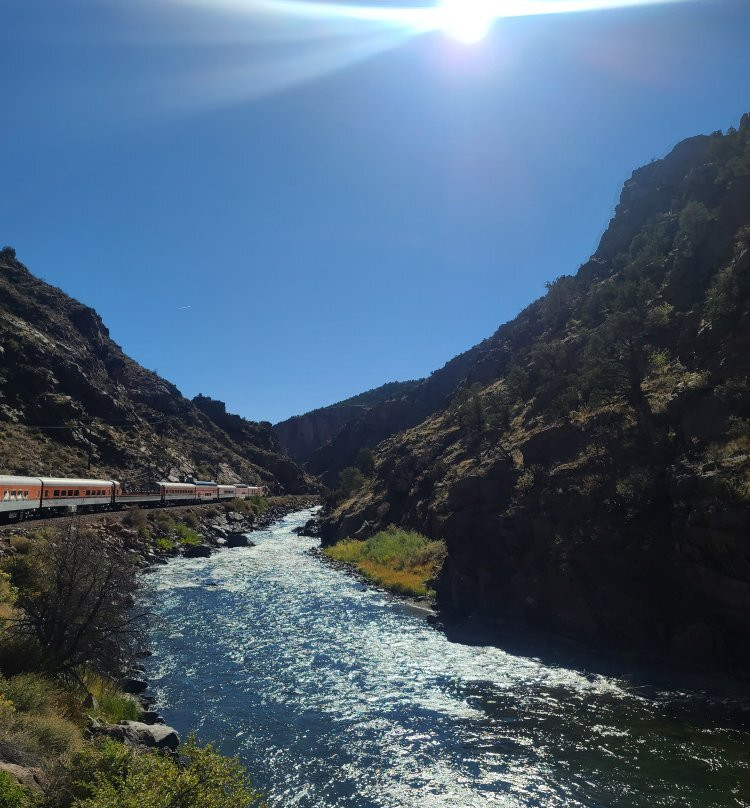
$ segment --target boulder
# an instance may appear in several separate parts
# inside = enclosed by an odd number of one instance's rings
[[[251,541],[244,533],[235,533],[227,535],[226,539],[226,547],[250,547],[255,546],[255,543]]]
[[[148,687],[148,683],[144,680],[133,678],[127,678],[122,680],[120,686],[124,693],[133,694],[139,694],[144,692]]]
[[[89,730],[92,736],[104,736],[133,747],[140,747],[172,750],[176,750],[180,743],[179,735],[174,729],[163,724],[149,724],[138,721],[125,721],[112,725],[105,724],[95,719],[89,718]]]
[[[202,544],[200,545],[189,545],[183,548],[183,557],[188,558],[205,558],[210,557],[212,550],[211,546]]]
[[[0,761],[0,772],[4,772],[16,780],[22,785],[28,788],[38,790],[43,790],[47,785],[47,781],[45,775],[40,769],[33,767],[26,767],[4,761]]]
[[[163,724],[150,725],[143,722],[125,721],[117,726],[124,726],[126,740],[136,745],[163,749],[176,750],[180,743],[179,735],[174,729]]]
[[[301,536],[304,536],[316,538],[320,538],[320,523],[314,518],[307,521],[304,526],[294,529],[294,532]]]

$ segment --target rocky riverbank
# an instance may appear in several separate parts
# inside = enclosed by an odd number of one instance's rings
[[[182,743],[176,730],[165,723],[149,690],[142,661],[151,654],[145,649],[117,683],[108,675],[100,677],[91,671],[76,685],[49,675],[32,654],[26,661],[13,650],[11,634],[4,632],[0,638],[11,645],[0,647],[5,677],[0,675],[0,782],[8,777],[32,791],[50,792],[63,757],[50,751],[42,738],[29,746],[30,729],[47,722],[57,730],[63,725],[71,748],[80,748],[84,740],[108,739],[117,741],[132,752],[160,751],[174,753]],[[264,529],[291,512],[316,504],[315,497],[301,495],[188,507],[147,510],[134,509],[121,513],[25,524],[0,535],[0,619],[20,617],[24,601],[24,578],[37,565],[43,547],[59,547],[83,534],[94,548],[101,546],[101,559],[97,551],[95,565],[105,564],[108,556],[119,557],[132,572],[133,566],[146,573],[175,556],[209,555],[224,548],[254,545],[246,534]],[[129,601],[133,619],[138,598],[137,575],[130,574],[119,599]],[[26,717],[29,703],[42,713]],[[75,709],[61,712],[61,703],[75,704]],[[70,620],[85,619],[79,612],[70,613]]]

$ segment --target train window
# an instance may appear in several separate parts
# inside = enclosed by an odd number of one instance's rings
[[[9,492],[7,491],[5,491],[3,497],[3,501],[8,501],[9,497]]]
[[[29,496],[29,491],[24,491],[24,497],[26,500]]]
[[[60,493],[60,491],[58,490],[54,490],[54,497],[59,497]]]
[[[73,496],[73,490],[68,490],[67,492],[67,496],[69,497]]]
[[[44,493],[44,497],[47,498],[49,497],[49,490],[45,490]]]

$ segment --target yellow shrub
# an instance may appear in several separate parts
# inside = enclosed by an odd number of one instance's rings
[[[367,578],[376,584],[399,594],[415,596],[429,595],[428,583],[437,573],[444,559],[446,550],[444,542],[430,540],[421,534],[392,526],[365,541],[346,540],[326,549],[325,553],[331,558],[353,566]]]

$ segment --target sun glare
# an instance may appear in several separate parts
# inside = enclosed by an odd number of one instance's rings
[[[488,0],[441,0],[438,10],[440,25],[445,34],[455,40],[464,44],[475,44],[482,40],[488,33],[493,23],[495,16]]]

